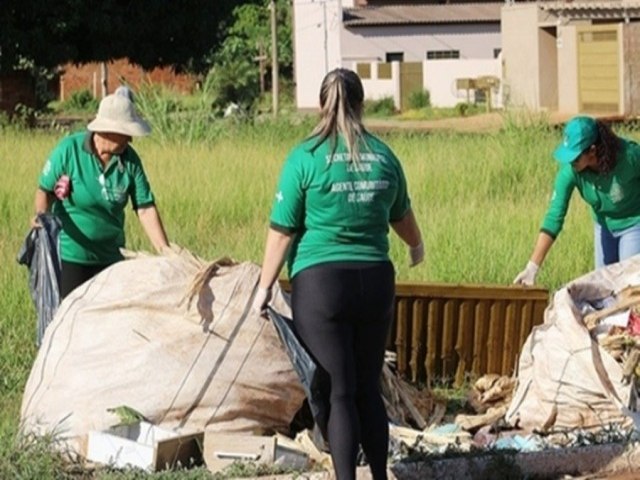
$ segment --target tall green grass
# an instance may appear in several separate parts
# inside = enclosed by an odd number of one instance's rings
[[[559,139],[559,134],[539,121],[528,124],[512,120],[503,131],[489,134],[411,133],[388,134],[384,137],[404,164],[414,209],[424,234],[427,261],[413,269],[408,268],[408,253],[399,240],[392,234],[392,254],[400,281],[509,284],[526,264],[550,195],[556,167],[550,153]],[[133,145],[141,155],[170,239],[209,260],[228,255],[238,260],[260,262],[277,175],[288,150],[309,132],[308,123],[265,123],[257,126],[239,125],[203,142],[173,142],[153,136],[135,140]],[[47,156],[60,137],[60,132],[0,130],[0,158],[4,172],[0,188],[0,337],[0,475],[14,465],[21,451],[14,437],[18,427],[21,396],[35,353],[35,315],[27,288],[27,270],[16,263],[15,256],[28,229],[38,174]],[[592,225],[585,204],[576,196],[570,208],[564,230],[541,271],[538,282],[552,290],[593,268]],[[127,216],[127,242],[130,249],[151,249],[132,211]],[[47,478],[22,474],[14,478]],[[48,471],[58,471],[53,458]]]

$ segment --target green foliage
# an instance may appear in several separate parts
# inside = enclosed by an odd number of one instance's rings
[[[27,7],[22,0],[3,0],[0,12],[0,52],[0,71],[15,68],[23,59],[41,67],[52,67],[69,62],[81,63],[127,57],[133,62],[149,69],[156,66],[165,65],[202,71],[204,67],[202,60],[205,55],[218,45],[225,35],[221,26],[227,22],[230,14],[235,6],[244,3],[240,0],[229,0],[222,2],[214,2],[207,0],[183,0],[179,2],[144,0],[124,2],[117,0],[104,0],[100,2],[89,2],[78,0],[63,0],[56,2],[41,0],[30,1]]]
[[[456,107],[426,107],[428,108],[414,109],[408,109],[401,112],[395,116],[396,119],[403,120],[437,120],[451,118],[462,117]],[[468,107],[465,111],[465,116],[477,115],[479,113],[484,113],[485,109],[479,106],[467,103]]]
[[[426,108],[431,106],[430,97],[430,92],[427,90],[417,90],[410,93],[408,101],[410,108],[415,109],[421,109]]]
[[[259,86],[259,79],[255,66],[249,58],[240,54],[232,60],[225,60],[216,65],[208,74],[205,83],[205,89],[213,94],[213,106],[220,114],[230,104],[237,104],[244,112],[251,112],[260,93]]]
[[[376,100],[365,100],[364,105],[364,109],[365,115],[373,116],[377,117],[384,116],[390,116],[394,114],[396,110],[394,100],[392,96],[387,96]]]
[[[544,112],[534,112],[524,109],[520,110],[514,109],[509,109],[502,113],[504,129],[507,132],[517,136],[521,134],[525,134],[529,137],[549,133],[551,129],[548,114]]]
[[[297,470],[276,465],[262,464],[258,464],[250,462],[234,462],[223,470],[213,475],[213,480],[219,480],[234,479],[250,477],[270,476],[287,474],[302,473]]]
[[[455,109],[457,115],[462,117],[466,116],[469,111],[471,106],[469,103],[465,102],[460,102],[456,104]]]
[[[203,91],[188,102],[181,96],[163,86],[148,84],[142,87],[136,94],[135,99],[136,107],[141,114],[152,126],[152,135],[155,140],[163,143],[170,142],[190,144],[215,140],[219,135],[223,126],[216,120],[209,92]]]
[[[69,113],[88,113],[94,116],[98,108],[99,102],[90,91],[85,89],[73,92],[69,98],[69,99],[61,103],[59,107],[62,112]]]
[[[26,479],[30,480],[54,478],[64,480],[73,478],[71,474],[67,472],[65,458],[56,448],[56,439],[50,435],[39,437],[32,435],[14,435],[5,429],[0,434],[0,478],[7,479]]]
[[[19,103],[14,107],[14,112],[11,118],[12,123],[17,126],[24,128],[33,126],[37,116],[37,111],[33,108],[20,103]]]
[[[212,58],[213,68],[207,76],[205,89],[214,93],[214,105],[221,112],[232,102],[248,113],[254,108],[261,93],[261,82],[268,90],[271,77],[270,71],[272,67],[271,46],[271,37],[269,0],[262,0],[256,3],[250,3],[239,6],[233,11],[233,22],[221,47]],[[291,4],[285,0],[278,0],[276,4],[278,64],[279,73],[284,78],[290,78],[293,60],[291,22]],[[264,66],[261,79],[260,60]]]

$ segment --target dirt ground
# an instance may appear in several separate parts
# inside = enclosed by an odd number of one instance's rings
[[[491,112],[465,117],[458,117],[435,120],[411,120],[377,119],[373,118],[365,120],[365,124],[372,132],[385,132],[401,130],[410,131],[419,131],[423,132],[434,131],[479,132],[485,132],[496,131],[503,127],[505,118],[504,112]],[[548,115],[550,123],[555,125],[563,123],[570,119],[572,115],[557,113],[552,113]]]

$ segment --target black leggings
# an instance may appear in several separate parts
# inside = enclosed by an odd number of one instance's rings
[[[103,265],[86,265],[69,262],[62,260],[61,263],[61,273],[60,296],[61,299],[65,298],[70,292],[83,283],[92,278],[106,268],[111,264]]]
[[[388,449],[388,419],[380,391],[380,380],[388,331],[393,317],[394,297],[394,268],[390,262],[362,263],[326,263],[306,269],[296,275],[292,282],[292,310],[295,326],[300,338],[315,359],[328,373],[330,380],[330,411],[327,429],[329,445],[337,480],[355,480],[358,445],[362,445],[374,480],[385,480]]]

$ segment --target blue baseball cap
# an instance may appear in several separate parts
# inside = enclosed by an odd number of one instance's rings
[[[571,119],[565,126],[563,133],[563,142],[555,149],[554,154],[555,159],[562,164],[568,164],[574,161],[589,147],[595,143],[598,138],[598,129],[595,119],[585,116],[578,116]]]

